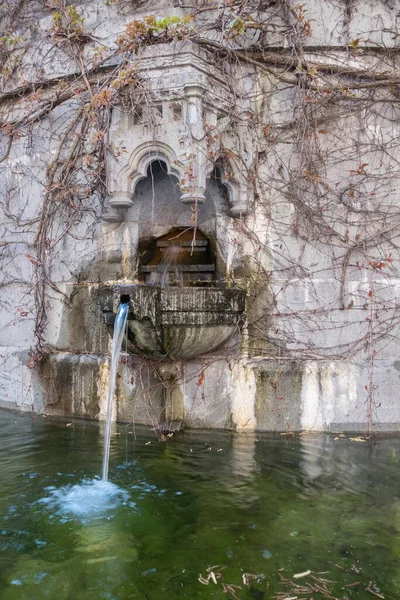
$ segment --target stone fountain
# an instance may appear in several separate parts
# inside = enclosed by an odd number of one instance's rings
[[[111,325],[115,317],[115,313],[121,297],[125,299],[129,295],[128,334],[128,351],[147,355],[154,358],[172,360],[191,359],[218,349],[227,343],[239,329],[244,311],[245,291],[231,289],[192,288],[175,288],[149,287],[142,285],[116,285],[113,291],[113,304],[115,312],[103,311],[103,321]]]
[[[216,350],[225,345],[240,329],[244,311],[246,292],[239,289],[216,287],[215,275],[216,267],[213,261],[208,239],[199,231],[195,232],[189,229],[175,230],[152,243],[153,253],[147,251],[147,262],[139,267],[143,283],[135,284],[119,284],[114,286],[104,305],[102,318],[105,323],[112,325],[120,302],[129,302],[127,350],[132,353],[144,354],[153,358],[171,360],[191,359]]]
[[[157,91],[147,104],[140,104],[140,97],[134,113],[122,109],[112,112],[111,140],[113,147],[124,147],[123,160],[109,153],[107,157],[107,177],[108,199],[104,220],[116,224],[132,219],[137,222],[137,244],[133,251],[137,261],[131,272],[131,282],[115,282],[103,303],[103,322],[112,325],[121,297],[129,301],[127,352],[168,360],[191,359],[224,347],[240,329],[244,311],[246,291],[228,286],[226,261],[219,250],[216,211],[225,211],[223,238],[233,238],[232,219],[244,216],[252,196],[252,187],[234,160],[222,159],[217,135],[211,142],[206,127],[222,132],[229,98],[207,96],[207,82],[199,72],[179,67],[163,73],[162,93],[159,87],[160,81],[154,74],[149,83]],[[169,96],[164,95],[169,85]]]

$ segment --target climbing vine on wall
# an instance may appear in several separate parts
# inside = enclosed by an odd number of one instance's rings
[[[1,196],[2,223],[0,233],[3,266],[2,286],[26,283],[10,265],[23,259],[31,262],[33,274],[30,293],[34,299],[32,310],[25,312],[33,317],[35,344],[31,351],[31,367],[45,354],[49,291],[61,295],[68,305],[70,299],[52,277],[52,259],[66,237],[94,236],[104,208],[106,153],[119,157],[125,150],[109,143],[110,112],[118,105],[134,112],[139,93],[142,103],[148,92],[140,67],[141,54],[150,46],[191,41],[218,67],[234,99],[246,96],[253,109],[246,125],[258,148],[251,166],[240,163],[255,191],[255,205],[249,208],[252,219],[238,219],[235,224],[239,238],[245,239],[254,260],[249,273],[249,293],[258,298],[261,309],[249,318],[250,352],[259,356],[334,358],[366,354],[369,358],[370,379],[366,384],[368,419],[372,419],[377,403],[373,374],[375,357],[379,349],[397,339],[398,317],[397,297],[399,212],[396,202],[399,148],[396,125],[399,117],[398,32],[382,24],[382,42],[346,35],[346,23],[342,23],[344,41],[340,47],[312,46],[313,34],[321,26],[306,4],[284,0],[232,0],[181,3],[173,16],[155,16],[156,4],[140,2],[141,17],[136,16],[130,1],[107,0],[108,16],[123,21],[119,35],[111,41],[97,34],[97,25],[87,18],[85,4],[53,0],[7,0],[1,7],[0,165],[7,174]],[[10,168],[14,157],[28,150],[35,136],[45,137],[48,130],[52,137],[41,144],[44,158],[36,169]],[[42,192],[39,213],[13,207],[12,196],[32,179]],[[237,134],[239,119],[234,101],[224,129]],[[237,74],[245,72],[253,77],[253,91],[246,90]],[[262,236],[254,225],[261,210],[267,224]],[[319,285],[323,280],[337,283],[331,295]],[[231,284],[244,285],[234,268],[229,274]],[[228,162],[232,150],[221,148]],[[220,134],[207,128],[210,139]]]

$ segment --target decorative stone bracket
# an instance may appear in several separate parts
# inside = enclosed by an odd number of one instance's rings
[[[183,84],[183,103],[181,95],[177,100],[169,100],[157,105],[160,121],[155,134],[149,124],[136,118],[134,114],[121,112],[117,110],[113,112],[109,143],[114,148],[122,147],[124,151],[118,159],[108,152],[106,167],[109,209],[103,218],[110,221],[120,221],[124,210],[133,206],[135,189],[139,181],[147,177],[149,165],[155,161],[164,161],[169,174],[178,178],[181,191],[181,201],[189,204],[204,203],[207,179],[214,166],[209,157],[209,143],[203,120],[205,112],[204,99],[206,88],[201,82]],[[235,217],[246,214],[249,198],[249,185],[236,164],[233,172],[236,177],[228,179],[223,173],[221,181],[228,193],[230,214]],[[179,108],[179,119],[174,112],[174,101]],[[127,153],[128,159],[121,165],[121,160]],[[213,119],[217,121],[215,113]]]

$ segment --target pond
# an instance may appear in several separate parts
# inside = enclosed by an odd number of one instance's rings
[[[207,431],[179,433],[160,441],[151,429],[122,424],[113,427],[108,482],[100,482],[104,425],[95,422],[47,418],[3,411],[0,415],[0,599],[5,600],[99,600],[223,599],[256,600],[306,598],[375,599],[397,600],[400,596],[400,490],[399,485],[400,437],[382,437],[371,444],[336,434],[295,436]]]

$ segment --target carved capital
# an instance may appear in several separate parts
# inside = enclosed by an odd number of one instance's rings
[[[196,188],[195,190],[186,192],[181,195],[180,199],[183,203],[188,204],[196,204],[194,203],[202,204],[206,201],[205,192],[204,188]]]
[[[114,191],[109,197],[109,203],[112,208],[121,209],[126,209],[130,208],[133,204],[132,195],[130,192],[120,191]]]

